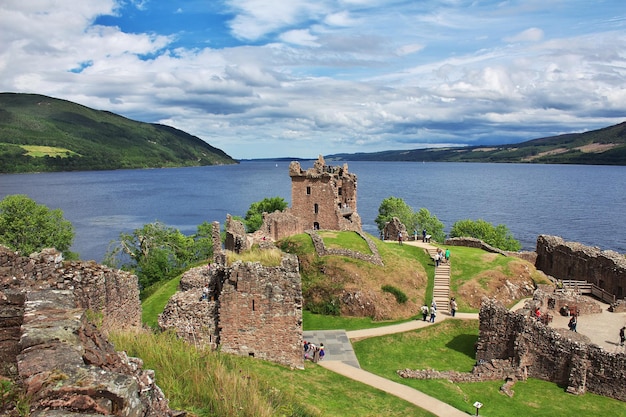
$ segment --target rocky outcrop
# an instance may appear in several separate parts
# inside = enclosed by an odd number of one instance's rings
[[[385,240],[398,240],[400,235],[402,236],[402,240],[405,241],[408,239],[408,235],[406,227],[397,217],[393,217],[391,221],[387,222],[384,227],[382,232]]]
[[[124,353],[118,352],[94,326],[85,319],[84,309],[77,306],[75,297],[70,290],[48,290],[29,291],[14,299],[22,302],[20,311],[14,308],[5,309],[0,306],[1,322],[14,320],[22,322],[16,351],[15,364],[26,395],[30,400],[30,416],[36,417],[49,416],[93,416],[97,415],[143,417],[163,417],[185,414],[169,410],[167,399],[155,384],[153,371],[143,370],[141,360],[127,357]],[[21,314],[21,317],[9,317],[13,313]]]

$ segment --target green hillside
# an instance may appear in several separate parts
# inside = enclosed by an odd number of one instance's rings
[[[328,155],[324,158],[328,161],[339,161],[343,160],[360,161],[467,162],[518,163],[580,164],[585,165],[626,165],[626,122],[601,129],[578,134],[568,134],[531,140],[521,143],[504,145],[422,149],[408,150],[394,150],[371,153],[343,154]]]
[[[148,168],[216,165],[237,163],[230,156],[200,139],[182,131],[168,126],[140,122],[128,119],[110,112],[95,110],[72,102],[34,94],[0,93],[0,173],[61,171]]]

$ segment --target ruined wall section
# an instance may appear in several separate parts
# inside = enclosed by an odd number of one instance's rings
[[[303,368],[302,341],[302,292],[297,257],[293,255],[285,255],[279,267],[265,267],[258,263],[235,262],[231,267],[219,298],[219,339],[221,351],[268,360],[298,368]]]
[[[504,306],[492,300],[484,300],[480,312],[480,333],[477,345],[476,359],[479,363],[506,360],[513,369],[517,369],[516,374],[545,380],[564,385],[571,394],[582,394],[587,391],[621,400],[626,402],[626,386],[618,381],[624,381],[626,377],[626,353],[610,353],[593,344],[584,336],[562,329],[553,329],[531,318],[526,314],[508,311]]]
[[[289,208],[281,212],[279,210],[272,213],[264,213],[263,219],[263,223],[259,231],[261,235],[274,241],[276,241],[294,235],[303,233],[305,231],[306,227],[303,221],[292,213],[291,209]]]
[[[566,242],[560,237],[544,235],[540,235],[537,240],[537,251],[536,268],[558,279],[567,280],[583,280],[595,285],[614,295],[619,299],[624,299],[626,295],[626,257],[614,251],[602,251],[598,248],[586,246],[576,242]]]
[[[174,329],[178,335],[191,343],[208,346],[223,352],[263,359],[298,368],[303,368],[302,341],[302,293],[297,256],[285,255],[280,266],[268,267],[256,262],[237,262],[230,266],[219,264],[194,268],[186,272],[181,279],[181,290],[171,297],[159,319],[161,329]],[[208,283],[207,299],[202,299],[202,289]]]
[[[64,261],[61,253],[53,249],[46,249],[26,257],[5,247],[0,246],[0,290],[17,289],[24,291],[31,289],[50,289],[71,290],[76,298],[79,307],[92,310],[103,314],[103,329],[141,326],[141,309],[137,277],[124,271],[116,270],[98,264],[93,261]]]

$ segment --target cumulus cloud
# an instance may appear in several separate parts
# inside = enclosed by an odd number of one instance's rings
[[[552,13],[545,2],[535,2],[523,8],[515,3],[435,1],[414,2],[371,0],[316,1],[228,0],[226,10],[212,3],[194,14],[179,13],[188,5],[172,0],[169,15],[159,16],[166,23],[173,14],[214,20],[159,31],[160,25],[146,28],[146,21],[125,20],[125,15],[141,18],[157,11],[157,2],[117,2],[110,0],[85,0],[72,4],[52,0],[32,2],[9,0],[0,3],[0,90],[46,94],[144,121],[166,123],[198,136],[237,158],[284,156],[315,157],[319,153],[356,152],[466,144],[515,142],[570,131],[587,130],[622,122],[626,113],[626,34],[621,1],[606,1],[597,18],[582,32],[570,22],[588,17],[574,5],[563,3],[558,13]],[[192,30],[203,42],[184,43]]]

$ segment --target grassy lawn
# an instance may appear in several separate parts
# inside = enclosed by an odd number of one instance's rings
[[[359,252],[368,255],[372,254],[366,241],[361,236],[354,232],[349,232],[327,231],[323,230],[318,232],[318,234],[322,239],[326,248],[341,249],[347,249]]]

